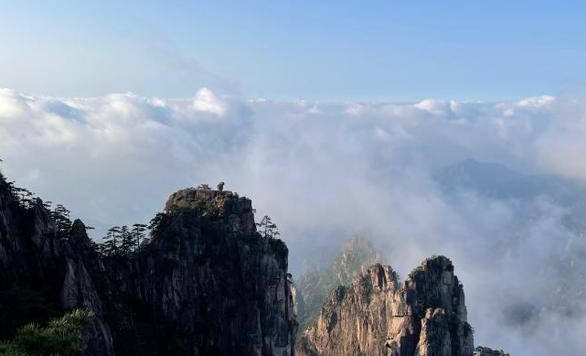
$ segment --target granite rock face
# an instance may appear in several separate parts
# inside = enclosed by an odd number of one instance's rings
[[[463,289],[454,273],[453,265],[447,257],[440,256],[427,259],[411,273],[404,283],[400,284],[396,273],[388,266],[376,264],[363,273],[349,286],[340,286],[331,293],[325,303],[317,320],[299,339],[296,346],[297,355],[318,356],[357,355],[364,356],[469,356],[473,354],[473,340],[472,329],[468,324]]]
[[[20,206],[4,179],[0,176],[0,321],[0,337],[7,337],[22,323],[50,317],[72,308],[81,307],[94,311],[97,316],[88,328],[85,343],[86,355],[234,355],[283,356],[292,355],[296,329],[293,298],[287,271],[288,249],[281,240],[262,238],[256,231],[251,201],[230,192],[205,189],[188,189],[177,192],[170,197],[151,242],[130,255],[105,257],[95,251],[81,221],[76,221],[66,235],[58,234],[49,213],[40,200],[32,207]]]
[[[329,266],[323,270],[313,269],[301,276],[299,280],[299,292],[297,295],[296,302],[299,310],[298,319],[300,326],[300,330],[305,330],[319,315],[321,308],[329,293],[339,285],[349,285],[357,275],[366,270],[369,266],[382,261],[381,255],[375,248],[369,237],[365,236],[355,236],[344,244],[341,250]]]

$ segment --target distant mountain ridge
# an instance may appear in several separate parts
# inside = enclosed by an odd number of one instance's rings
[[[586,314],[583,305],[586,289],[582,283],[586,278],[586,186],[581,182],[553,175],[521,173],[498,163],[483,162],[472,159],[467,159],[437,171],[434,178],[447,201],[461,207],[471,195],[486,200],[480,202],[488,204],[495,202],[506,207],[510,220],[497,238],[502,242],[511,246],[516,246],[516,250],[503,248],[501,253],[523,254],[524,243],[529,242],[535,232],[534,228],[540,221],[549,221],[555,228],[542,233],[541,239],[547,243],[542,254],[548,258],[541,264],[539,275],[544,276],[540,287],[549,292],[539,296],[539,302],[533,302],[537,298],[517,301],[510,305],[504,306],[503,315],[507,323],[518,327],[531,326],[544,312],[557,314],[566,317],[577,317]],[[534,245],[533,248],[539,249],[540,245]]]
[[[550,198],[553,202],[565,206],[571,206],[586,200],[586,186],[576,181],[551,175],[539,174],[526,174],[515,171],[502,164],[489,162],[482,162],[472,159],[467,159],[439,170],[433,177],[445,191],[452,192],[459,190],[469,190],[485,196],[501,199],[530,199],[542,196]]]

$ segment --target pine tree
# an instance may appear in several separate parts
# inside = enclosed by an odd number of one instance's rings
[[[58,234],[62,235],[70,231],[71,227],[72,227],[72,223],[70,219],[70,211],[60,204],[58,204],[54,210],[50,214],[53,220]]]
[[[103,242],[100,246],[100,252],[105,255],[109,256],[120,255],[120,241],[121,227],[116,226],[109,229],[105,237],[103,237]]]
[[[139,248],[142,241],[144,241],[147,228],[147,224],[141,224],[137,223],[133,225],[132,230],[132,235],[135,245],[137,249]]]
[[[44,208],[48,210],[51,210],[52,205],[52,201],[44,201],[43,204]]]
[[[123,255],[128,255],[134,250],[135,244],[133,236],[127,225],[125,225],[121,227],[120,232],[120,253]]]
[[[280,233],[276,224],[272,222],[272,219],[267,215],[266,215],[262,218],[260,223],[255,223],[258,228],[260,234],[265,238],[277,238],[280,234]]]
[[[14,194],[15,194],[19,204],[27,209],[31,208],[34,204],[36,198],[35,197],[33,193],[28,190],[24,188],[16,187],[14,187],[13,190]]]
[[[163,222],[165,217],[164,213],[159,212],[151,219],[149,223],[148,227],[149,231],[150,229],[151,237],[157,234]]]

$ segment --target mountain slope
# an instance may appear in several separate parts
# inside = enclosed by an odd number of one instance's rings
[[[68,231],[59,231],[53,218],[39,199],[30,204],[21,204],[12,187],[1,176],[0,181],[0,302],[0,337],[7,338],[23,323],[45,319],[73,308],[83,308],[94,312],[95,316],[85,338],[84,350],[86,355],[225,355],[242,354],[263,356],[292,354],[296,328],[290,282],[287,277],[288,249],[281,240],[262,238],[256,231],[251,201],[234,193],[200,189],[186,189],[171,195],[150,244],[129,255],[105,257],[97,253],[86,233],[84,224],[77,220]],[[13,319],[16,309],[19,319]]]
[[[299,314],[298,318],[300,325],[300,329],[304,330],[310,323],[316,319],[319,314],[321,307],[329,293],[338,286],[350,284],[354,278],[369,266],[382,261],[381,255],[374,247],[371,240],[367,237],[363,236],[356,236],[345,243],[333,262],[324,270],[313,269],[302,276],[299,281],[299,292],[297,302],[299,309]]]

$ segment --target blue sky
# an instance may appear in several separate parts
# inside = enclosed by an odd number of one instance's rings
[[[586,82],[586,3],[582,1],[332,1],[18,1],[0,1],[0,86],[36,94],[64,96],[90,96],[129,91],[142,95],[168,97],[190,97],[201,87],[208,87],[219,93],[250,97],[264,97],[283,100],[302,99],[325,101],[350,100],[415,100],[426,98],[498,100],[564,92],[583,87]]]

